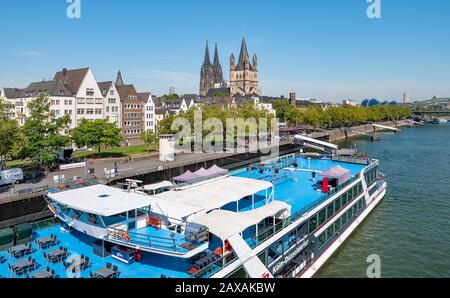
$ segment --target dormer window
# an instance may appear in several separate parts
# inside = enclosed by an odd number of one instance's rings
[[[86,91],[86,96],[94,96],[94,89],[90,88],[87,88]]]

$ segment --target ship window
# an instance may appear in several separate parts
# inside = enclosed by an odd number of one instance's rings
[[[327,237],[326,232],[324,232],[319,236],[318,241],[319,239],[319,247],[321,247],[326,243]]]
[[[327,219],[326,214],[326,209],[323,209],[319,214],[319,226],[320,226],[325,223]]]
[[[341,218],[339,218],[335,223],[335,231],[338,232],[340,230],[341,226]]]
[[[344,207],[347,203],[347,196],[345,195],[343,195],[341,199],[341,206]]]
[[[339,197],[335,202],[335,213],[339,212],[339,211],[341,208],[341,202]]]
[[[332,203],[328,205],[327,208],[327,218],[330,219],[334,214],[334,203]]]
[[[334,233],[334,225],[331,225],[327,230],[327,239],[329,240],[333,237]]]
[[[352,208],[350,208],[347,213],[347,217],[349,221],[350,220],[352,216]]]
[[[346,211],[342,217],[341,216],[342,222],[344,225],[347,221],[347,213]]]
[[[355,205],[353,205],[352,209],[353,207],[353,214],[356,214],[358,210],[357,205],[356,203]]]
[[[313,216],[309,221],[309,233],[311,233],[316,230],[317,226],[317,214]]]

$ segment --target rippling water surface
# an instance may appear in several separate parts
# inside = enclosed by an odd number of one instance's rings
[[[399,134],[383,133],[381,142],[371,142],[364,139],[355,139],[347,142],[347,146],[356,144],[360,151],[366,151],[374,158],[382,160],[381,171],[386,174],[388,183],[388,192],[385,199],[353,234],[323,268],[317,277],[366,277],[367,264],[366,260],[369,255],[378,254],[381,258],[381,267],[382,277],[450,277],[450,124],[437,126],[427,126],[405,129]]]

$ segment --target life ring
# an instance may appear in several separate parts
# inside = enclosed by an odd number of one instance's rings
[[[52,206],[50,205],[48,205],[48,207],[53,214],[56,215],[57,213],[56,209]]]
[[[131,238],[129,234],[125,231],[123,231],[121,235],[122,239],[128,242],[132,239]]]

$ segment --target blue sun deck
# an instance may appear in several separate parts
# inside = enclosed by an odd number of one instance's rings
[[[130,265],[121,262],[111,257],[102,258],[93,254],[93,250],[92,246],[93,238],[77,232],[70,233],[61,231],[60,225],[33,233],[33,245],[34,252],[30,255],[23,258],[26,259],[30,256],[36,260],[38,267],[35,271],[30,272],[30,277],[33,272],[44,269],[48,266],[56,271],[57,278],[73,278],[77,276],[67,271],[63,264],[53,264],[44,259],[43,254],[56,248],[39,249],[34,240],[38,238],[55,234],[60,242],[56,247],[62,246],[68,248],[69,252],[69,260],[71,255],[84,255],[90,257],[92,263],[92,267],[82,272],[79,277],[84,278],[89,278],[89,271],[94,272],[106,266],[108,262],[119,267],[120,278],[158,278],[162,275],[174,278],[187,278],[191,277],[187,272],[189,269],[189,263],[182,259],[147,253],[143,253],[143,258],[141,262],[137,262]],[[5,263],[0,265],[0,276],[5,277],[25,278],[27,276],[17,276],[8,269],[8,263],[12,265],[21,259],[12,258],[7,252],[1,252],[0,256],[4,256],[7,260]]]
[[[312,204],[324,197],[324,192],[318,191],[315,185],[321,178],[318,174],[314,183],[311,171],[322,172],[338,165],[350,171],[353,177],[357,175],[367,166],[365,165],[354,164],[337,162],[330,160],[321,160],[313,159],[309,161],[303,158],[297,158],[298,167],[297,170],[290,171],[293,178],[275,186],[275,199],[281,201],[288,203],[292,206],[292,214]],[[258,170],[253,170],[238,174],[237,176],[256,179],[260,179],[262,175],[260,174]]]

